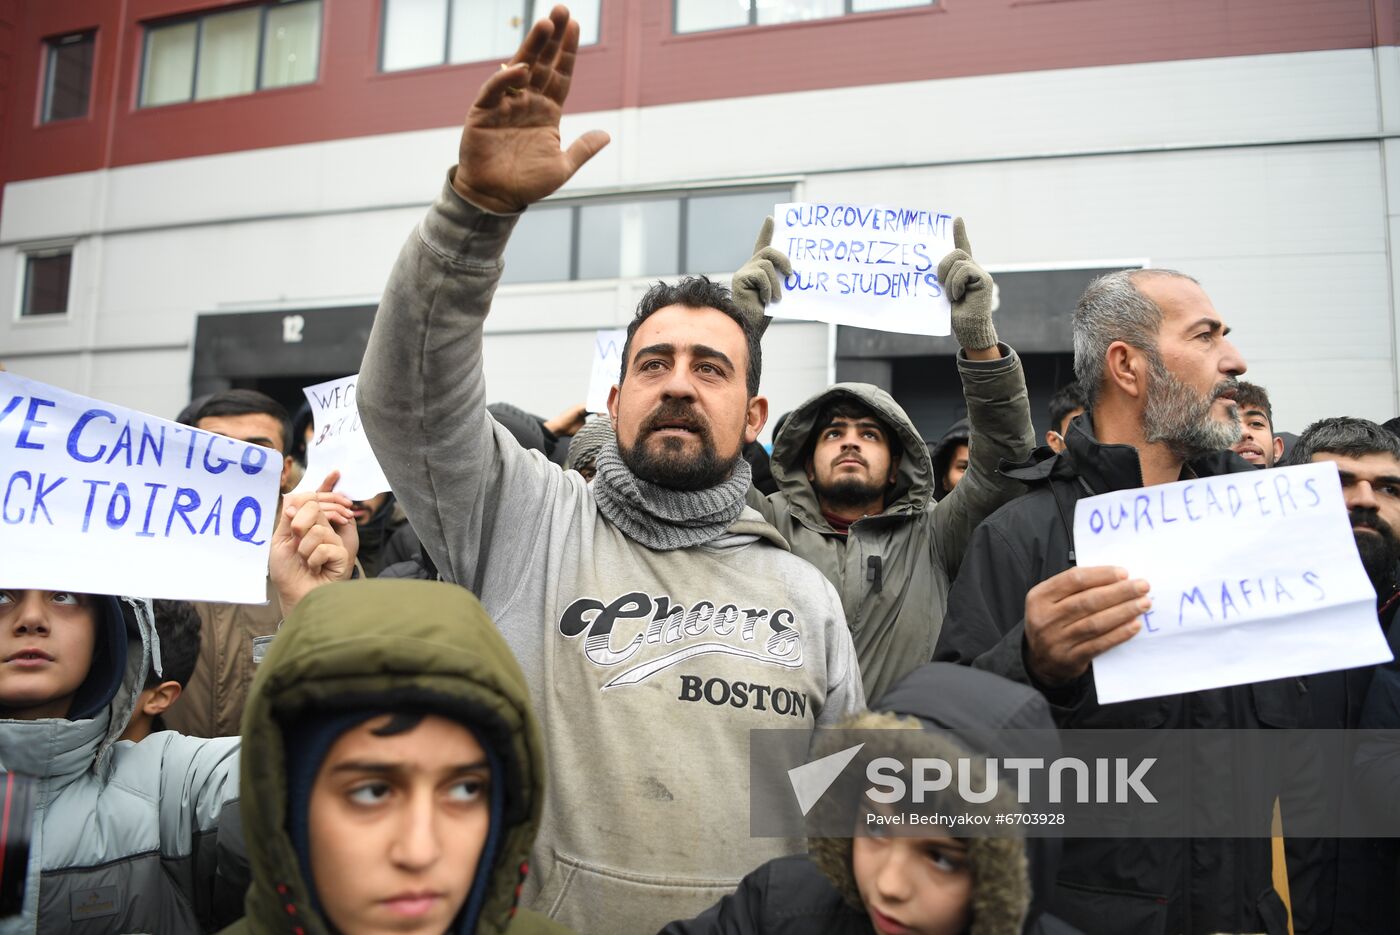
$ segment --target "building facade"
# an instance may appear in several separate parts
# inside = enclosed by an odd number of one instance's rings
[[[927,208],[965,216],[977,257],[999,273],[1001,336],[1024,354],[1040,429],[1049,392],[1072,376],[1068,322],[1075,298],[1097,270],[1145,265],[1178,268],[1199,278],[1230,325],[1255,380],[1270,389],[1279,427],[1298,431],[1315,418],[1344,413],[1385,420],[1399,406],[1395,227],[1400,174],[1400,3],[1364,0],[583,0],[575,10],[585,29],[563,136],[600,126],[614,139],[564,190],[521,220],[487,331],[487,395],[549,416],[585,395],[595,329],[623,326],[649,281],[686,272],[728,273],[747,256],[760,221],[778,201],[836,201]],[[0,0],[0,358],[11,371],[171,418],[193,395],[231,386],[260,387],[295,405],[301,386],[355,371],[378,297],[400,246],[441,184],[476,87],[512,52],[536,11],[532,0],[27,0]],[[951,342],[781,320],[766,335],[764,387],[776,416],[835,379],[865,379],[891,389],[930,438],[960,414]]]

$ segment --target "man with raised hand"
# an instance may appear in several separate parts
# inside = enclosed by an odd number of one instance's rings
[[[813,729],[859,709],[864,697],[852,643],[835,590],[744,502],[750,474],[739,450],[763,428],[768,402],[757,393],[761,362],[758,334],[724,288],[699,277],[651,289],[628,328],[621,373],[608,405],[617,438],[600,449],[592,485],[520,446],[485,410],[481,334],[508,237],[521,211],[558,188],[609,139],[595,130],[561,151],[558,124],[572,75],[579,28],[559,6],[529,32],[513,60],[486,81],[465,122],[458,163],[428,216],[409,238],[387,285],[360,375],[359,404],[367,435],[409,518],[444,577],[476,592],[522,664],[549,748],[549,790],[522,901],[581,932],[653,933],[669,920],[697,914],[768,858],[801,850],[802,840],[750,838],[748,809],[749,731],[756,728]]]
[[[873,703],[904,676],[933,657],[950,588],[974,528],[999,507],[1025,491],[1021,483],[998,474],[998,463],[1023,461],[1035,446],[1024,373],[1016,352],[1000,341],[993,320],[993,279],[973,259],[962,217],[954,221],[954,249],[939,264],[938,277],[951,303],[951,329],[960,346],[955,362],[970,417],[960,422],[964,474],[956,485],[946,483],[950,458],[931,456],[909,415],[886,391],[867,383],[839,383],[799,404],[774,437],[772,470],[780,490],[768,497],[750,494],[750,502],[783,535],[795,553],[813,563],[837,587],[855,643],[867,696]],[[762,228],[753,258],[733,278],[735,298],[754,320],[762,320],[767,303],[781,300],[782,275],[792,270],[786,256],[769,245],[774,220],[769,217]]]

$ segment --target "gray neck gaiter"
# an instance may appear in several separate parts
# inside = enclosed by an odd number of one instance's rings
[[[660,486],[636,477],[623,461],[615,439],[609,439],[597,453],[595,478],[590,486],[596,503],[605,517],[631,538],[654,550],[667,551],[702,545],[721,536],[743,511],[751,477],[750,467],[746,460],[739,458],[729,479],[709,488],[695,491],[676,490]]]

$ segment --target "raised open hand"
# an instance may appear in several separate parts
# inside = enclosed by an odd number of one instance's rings
[[[551,194],[610,141],[607,132],[592,129],[562,150],[559,129],[563,106],[569,92],[579,39],[579,26],[563,5],[556,5],[547,18],[536,22],[511,61],[484,82],[465,122],[453,184],[458,193],[480,208],[499,213],[513,213]]]

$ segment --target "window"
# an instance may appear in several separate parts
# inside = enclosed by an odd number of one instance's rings
[[[46,70],[44,82],[44,94],[41,121],[45,123],[84,117],[88,114],[95,41],[95,32],[85,32],[66,35],[47,41]]]
[[[554,0],[384,0],[383,36],[381,50],[381,71],[395,71],[455,63],[482,61],[512,56],[535,20],[547,15]],[[569,4],[571,12],[581,25],[580,43],[584,45],[597,43],[601,0],[576,0]]]
[[[680,273],[722,273],[738,269],[750,256],[754,237],[763,217],[771,213],[774,205],[791,200],[790,188],[661,195],[627,200],[612,198],[542,205],[524,213],[505,250],[503,284],[665,276]]]
[[[62,315],[67,313],[72,251],[70,246],[64,248],[33,252],[25,255],[25,260],[22,302],[20,312],[21,317],[34,317],[48,315]]]
[[[322,0],[286,0],[276,3],[245,7],[147,27],[140,100],[142,108],[193,100],[209,100],[315,81],[318,68]]]
[[[687,33],[754,25],[765,25],[831,18],[852,14],[891,9],[934,5],[935,0],[674,0],[674,32]]]

